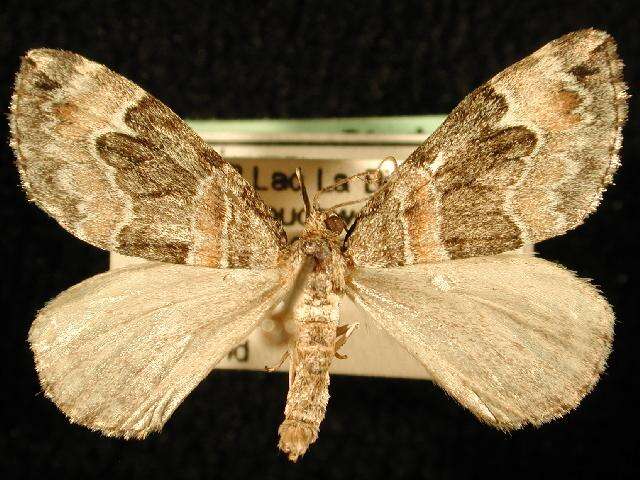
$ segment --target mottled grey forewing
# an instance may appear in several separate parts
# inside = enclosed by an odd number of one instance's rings
[[[346,249],[358,266],[395,266],[502,253],[561,234],[578,225],[596,208],[618,165],[622,126],[626,118],[627,102],[626,88],[622,78],[622,63],[617,55],[615,41],[603,31],[584,30],[564,35],[500,73],[466,97],[452,112],[441,126],[392,175],[385,186],[374,195],[361,211],[345,243]]]
[[[437,384],[480,419],[503,430],[516,429],[528,424],[537,425],[561,416],[577,406],[598,380],[611,348],[614,319],[610,306],[594,287],[560,266],[531,256],[518,254],[497,255],[393,268],[356,268],[348,285],[348,295],[424,366]]]
[[[57,50],[30,50],[24,57],[17,77],[11,107],[11,141],[24,187],[29,197],[74,235],[98,247],[127,255],[168,262],[219,267],[274,267],[287,240],[280,224],[272,218],[270,209],[260,200],[252,187],[225,161],[166,106],[134,84],[103,66],[73,53]]]

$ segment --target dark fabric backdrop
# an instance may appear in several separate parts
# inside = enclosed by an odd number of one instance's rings
[[[543,427],[506,435],[485,427],[428,382],[339,377],[332,378],[330,407],[318,442],[296,466],[276,451],[276,429],[281,419],[287,386],[285,376],[259,373],[216,373],[203,382],[179,408],[162,433],[140,443],[108,439],[68,422],[41,393],[25,337],[36,310],[60,291],[106,268],[108,255],[72,237],[36,207],[26,203],[6,140],[7,126],[1,123],[0,193],[2,270],[0,344],[2,349],[0,467],[6,478],[41,478],[58,473],[63,478],[316,478],[471,478],[488,476],[610,478],[632,477],[638,473],[637,413],[638,409],[638,285],[634,271],[636,239],[639,133],[633,99],[620,169],[598,212],[577,230],[539,246],[543,257],[561,262],[599,285],[617,312],[615,345],[606,374],[576,412]],[[631,93],[636,94],[640,69],[639,17],[636,2],[490,2],[468,1],[330,3],[322,5],[311,2],[200,2],[27,2],[4,1],[0,13],[0,107],[5,113],[20,55],[29,48],[45,46],[73,50],[107,65],[148,89],[182,116],[234,118],[426,114],[448,112],[472,88],[546,42],[569,31],[590,26],[606,29],[617,39]]]

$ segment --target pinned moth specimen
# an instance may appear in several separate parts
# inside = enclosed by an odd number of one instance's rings
[[[573,410],[599,379],[611,348],[614,318],[611,308],[594,286],[560,266],[513,250],[562,234],[579,225],[597,206],[617,167],[628,99],[614,40],[603,31],[585,30],[565,35],[503,71],[467,96],[422,145],[403,162],[363,207],[349,229],[335,212],[310,199],[302,187],[307,219],[301,237],[289,244],[281,225],[251,186],[167,107],[134,84],[101,65],[66,51],[39,49],[27,52],[17,76],[10,117],[11,141],[24,188],[31,199],[75,236],[100,248],[153,261],[100,274],[63,292],[40,311],[28,335],[43,391],[71,420],[113,437],[140,438],[161,429],[174,410],[228,352],[245,339],[282,302],[297,328],[285,354],[290,362],[289,391],[278,446],[294,461],[316,440],[327,405],[330,367],[355,326],[340,318],[340,302],[346,294],[423,365],[438,385],[479,419],[503,431],[541,424]]]

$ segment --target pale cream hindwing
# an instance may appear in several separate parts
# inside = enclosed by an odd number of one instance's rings
[[[627,112],[626,87],[622,79],[622,63],[617,54],[614,40],[603,31],[584,30],[565,35],[505,70],[471,93],[458,105],[439,128],[392,175],[384,188],[377,192],[359,214],[345,244],[355,263],[362,266],[395,266],[502,253],[561,234],[578,225],[596,208],[618,165],[618,152],[622,142],[621,131]]]
[[[495,256],[466,259],[396,268],[356,268],[348,287],[348,294],[428,370],[437,384],[480,419],[502,430],[516,429],[528,424],[538,425],[560,416],[574,408],[593,387],[603,370],[611,347],[614,317],[609,305],[593,286],[561,267],[541,259],[524,255],[504,254]]]
[[[23,59],[16,81],[10,115],[11,139],[23,185],[30,198],[74,235],[98,247],[128,255],[167,262],[218,267],[273,267],[287,241],[280,223],[273,219],[270,210],[241,176],[167,107],[136,85],[105,67],[73,53],[56,50],[30,50]]]
[[[111,436],[142,438],[151,432],[159,430],[182,401],[225,355],[242,341],[259,323],[261,317],[290,288],[285,279],[290,277],[277,269],[217,269],[169,264],[146,263],[97,275],[63,292],[40,311],[30,331],[29,339],[43,390],[72,421]]]

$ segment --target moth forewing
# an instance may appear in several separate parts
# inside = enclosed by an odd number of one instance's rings
[[[373,196],[360,212],[346,242],[347,251],[357,265],[374,267],[405,265],[502,253],[558,235],[579,225],[597,206],[619,164],[618,153],[621,146],[621,130],[626,118],[628,97],[622,75],[622,63],[617,54],[615,40],[605,32],[590,29],[571,33],[551,42],[529,56],[506,69],[468,95],[453,111],[442,124],[390,177],[385,188]]]
[[[281,225],[247,182],[170,109],[138,86],[104,66],[73,53],[59,50],[38,49],[27,52],[17,75],[10,113],[11,141],[23,185],[30,198],[71,233],[97,247],[127,255],[160,261],[214,267],[271,268],[276,266],[286,244],[286,237]]]

